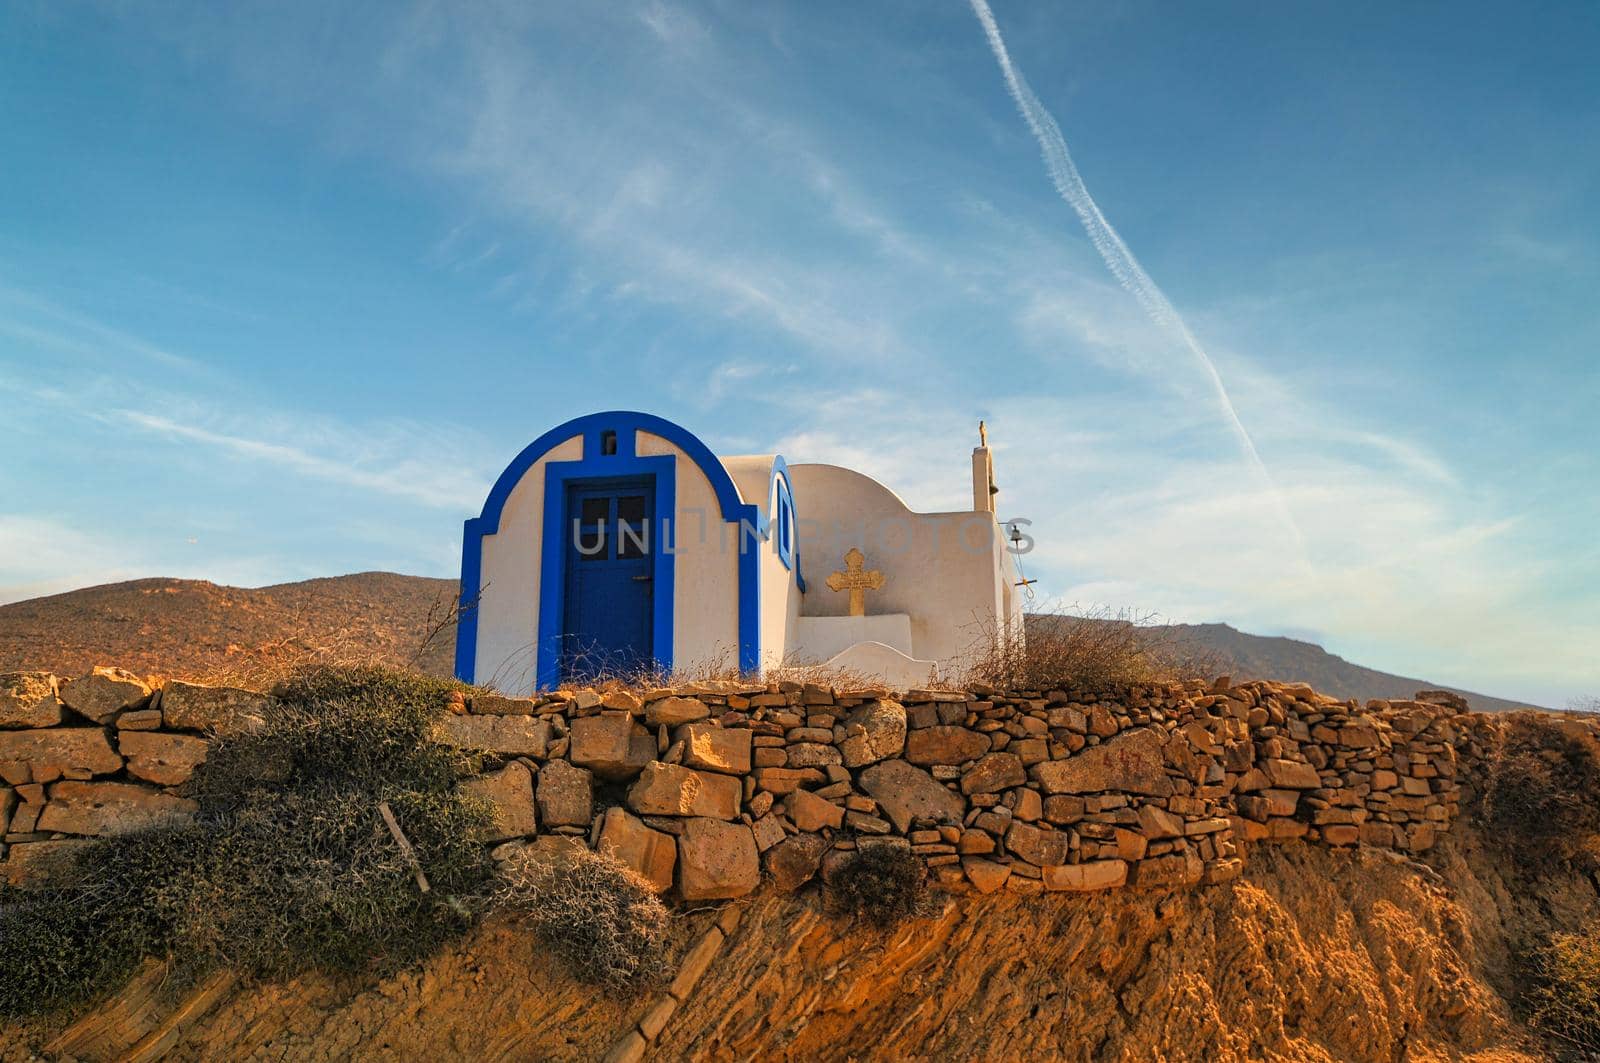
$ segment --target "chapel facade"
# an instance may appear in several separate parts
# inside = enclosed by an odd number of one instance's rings
[[[719,457],[686,428],[657,416],[628,410],[585,415],[551,429],[521,451],[494,483],[480,515],[465,521],[456,676],[516,695],[647,668],[690,673],[734,670],[757,677],[781,665],[823,665],[902,689],[927,686],[956,674],[981,641],[999,634],[1021,638],[1022,607],[1015,560],[996,512],[992,458],[986,440],[972,454],[973,509],[946,513],[913,513],[890,488],[859,472],[829,464],[789,464],[781,454]]]

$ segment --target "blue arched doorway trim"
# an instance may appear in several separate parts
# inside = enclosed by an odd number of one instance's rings
[[[575,418],[542,434],[519,453],[494,482],[479,516],[465,521],[455,668],[458,679],[475,683],[478,634],[477,599],[482,590],[482,538],[498,532],[503,510],[514,488],[539,460],[561,443],[580,435],[584,441],[581,460],[547,463],[542,527],[537,686],[546,689],[559,685],[558,646],[563,588],[561,576],[561,517],[566,480],[645,475],[654,477],[661,549],[655,550],[655,591],[652,620],[655,657],[668,670],[673,666],[674,559],[676,499],[675,460],[667,456],[639,456],[636,452],[636,432],[645,431],[673,443],[693,460],[713,488],[723,521],[737,526],[739,668],[747,673],[759,669],[759,543],[768,537],[768,523],[756,505],[744,502],[724,466],[699,439],[683,427],[654,415],[633,411],[611,411]]]
[[[793,571],[797,587],[803,595],[806,589],[801,568],[799,538],[799,519],[786,461],[782,455],[774,455],[772,478],[768,493],[770,524],[778,527],[766,529],[776,542],[778,554],[785,567]],[[782,526],[788,524],[787,533]]]

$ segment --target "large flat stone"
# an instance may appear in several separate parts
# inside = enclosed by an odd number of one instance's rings
[[[683,764],[688,767],[728,774],[742,775],[750,772],[752,757],[752,732],[743,728],[725,728],[705,723],[692,723],[679,727],[674,733],[677,740],[684,742]]]
[[[487,801],[493,807],[493,819],[481,836],[481,841],[498,842],[534,834],[538,826],[533,788],[532,774],[524,763],[513,761],[500,770],[463,781],[461,786],[464,791]]]
[[[597,849],[602,852],[608,852],[643,878],[656,893],[664,893],[672,887],[677,856],[677,842],[672,835],[652,829],[620,807],[614,806],[603,815]]]
[[[1126,731],[1098,745],[1088,747],[1070,758],[1037,763],[1031,769],[1031,774],[1045,792],[1051,794],[1076,794],[1109,791],[1167,797],[1173,792],[1164,768],[1163,739],[1157,731],[1147,726]]]
[[[164,726],[171,729],[204,731],[226,736],[255,731],[264,725],[267,712],[275,702],[270,696],[238,688],[209,686],[173,681],[162,687],[160,703]]]
[[[187,781],[205,760],[210,745],[204,738],[152,731],[122,730],[118,732],[118,749],[125,758],[128,773],[142,780],[163,786],[175,786]]]
[[[901,833],[908,830],[913,818],[945,823],[960,823],[965,813],[965,801],[932,778],[929,773],[903,760],[887,760],[863,769],[859,777],[861,786],[877,801],[880,809]]]
[[[763,857],[767,871],[777,889],[784,892],[793,891],[815,876],[820,867],[822,858],[829,844],[818,834],[802,833],[787,837],[770,849]]]
[[[543,766],[538,773],[537,786],[538,814],[546,826],[590,826],[593,815],[593,776],[587,769],[577,767],[564,760],[553,760]]]
[[[589,769],[602,779],[625,780],[633,777],[656,756],[656,740],[645,727],[639,724],[628,714],[581,717],[571,723],[568,758],[575,764]]]
[[[1051,891],[1087,892],[1120,887],[1127,883],[1129,872],[1129,863],[1120,859],[1107,859],[1072,865],[1044,867],[1042,876],[1045,889]]]
[[[644,708],[645,720],[651,726],[665,725],[671,727],[706,719],[711,714],[707,705],[695,698],[670,696],[649,702]]]
[[[855,709],[844,722],[846,737],[839,747],[844,765],[853,769],[901,755],[905,747],[907,732],[907,714],[903,706],[897,702],[880,700],[869,702]]]
[[[152,689],[133,673],[115,667],[95,667],[90,674],[70,680],[60,687],[59,698],[67,707],[97,723],[106,723],[123,710],[144,706],[150,696]]]
[[[1013,822],[1007,830],[1005,841],[1006,849],[1031,864],[1041,867],[1064,864],[1069,856],[1070,835],[1064,831],[1047,831],[1023,822]]]
[[[955,726],[933,726],[911,730],[907,736],[905,758],[910,763],[920,765],[958,765],[976,759],[990,751],[991,743],[986,734]]]
[[[739,778],[651,761],[628,790],[627,803],[632,810],[643,815],[693,816],[732,821],[739,816],[742,788]]]
[[[0,673],[0,729],[53,727],[61,723],[63,706],[57,697],[54,677],[47,672],[34,672]]]
[[[117,772],[124,762],[112,745],[106,731],[98,727],[77,727],[6,731],[0,732],[0,776],[14,785],[36,782],[49,782],[65,777],[81,779]]]
[[[994,752],[983,756],[962,776],[960,784],[963,794],[992,793],[1023,785],[1027,782],[1027,775],[1021,760],[1015,754],[1007,752]]]
[[[86,782],[62,781],[50,786],[48,801],[38,820],[37,829],[41,831],[85,835],[109,835],[186,822],[197,808],[194,802],[173,796],[143,785],[119,782]]]
[[[549,722],[545,719],[522,716],[478,716],[449,714],[440,718],[435,727],[435,736],[440,742],[460,748],[482,750],[510,756],[546,757],[551,730]]]
[[[743,896],[753,891],[760,883],[760,859],[754,836],[750,828],[741,823],[728,823],[713,819],[695,818],[689,820],[679,841],[679,874],[680,894],[686,901],[725,899]]]

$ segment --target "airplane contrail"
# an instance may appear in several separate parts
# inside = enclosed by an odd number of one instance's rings
[[[1060,127],[1032,91],[1012,61],[987,0],[970,0],[971,7],[982,25],[1013,100],[1037,140],[1051,179],[1061,197],[1077,212],[1093,244],[1120,285],[1135,298],[1155,323],[1173,332],[1200,363],[1210,383],[1219,407],[1249,461],[1269,488],[1282,518],[1303,550],[1303,538],[1234,405],[1216,366],[1166,295],[1141,266],[1129,248],[1102,213],[1075,166]]]

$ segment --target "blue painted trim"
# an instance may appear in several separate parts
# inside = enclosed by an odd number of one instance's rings
[[[565,482],[579,476],[609,477],[645,474],[657,476],[656,516],[662,523],[660,544],[673,543],[676,512],[674,459],[669,456],[637,457],[636,432],[645,431],[673,443],[698,465],[713,489],[724,521],[737,526],[739,662],[745,672],[760,668],[759,548],[746,549],[749,536],[765,542],[769,528],[759,506],[743,502],[723,463],[690,431],[655,415],[632,411],[609,411],[575,418],[542,434],[519,453],[494,482],[480,515],[464,524],[462,574],[455,666],[458,679],[475,682],[477,642],[477,599],[481,591],[482,539],[499,531],[503,509],[514,488],[531,467],[556,446],[578,435],[583,438],[583,457],[580,461],[551,463],[550,468],[564,466],[560,490],[553,495],[548,471],[543,519],[538,664],[539,687],[553,686],[559,660],[545,634],[561,630],[560,596],[565,593],[561,570],[561,511],[565,505]],[[655,655],[670,667],[673,650],[672,606],[674,600],[673,549],[657,549],[653,625]],[[617,454],[601,455],[601,435],[607,430],[617,432]],[[556,511],[553,540],[551,523],[552,499]],[[553,589],[556,595],[554,613],[547,596]],[[547,650],[556,665],[547,668]]]
[[[672,669],[675,554],[664,548],[675,510],[675,459],[670,456],[639,457],[622,454],[620,440],[618,454],[572,461],[551,462],[546,464],[537,650],[537,686],[545,690],[561,685],[560,654],[565,602],[565,530],[571,517],[567,508],[568,487],[587,481],[648,477],[654,481],[656,527],[652,529],[652,655],[667,670]]]
[[[805,594],[806,588],[800,564],[799,521],[797,508],[786,462],[782,455],[775,455],[773,464],[772,483],[769,487],[769,496],[771,507],[778,514],[777,498],[781,496],[788,501],[790,528],[790,550],[786,553],[782,548],[782,534],[778,534],[779,556],[786,568],[794,571],[797,588]]]

